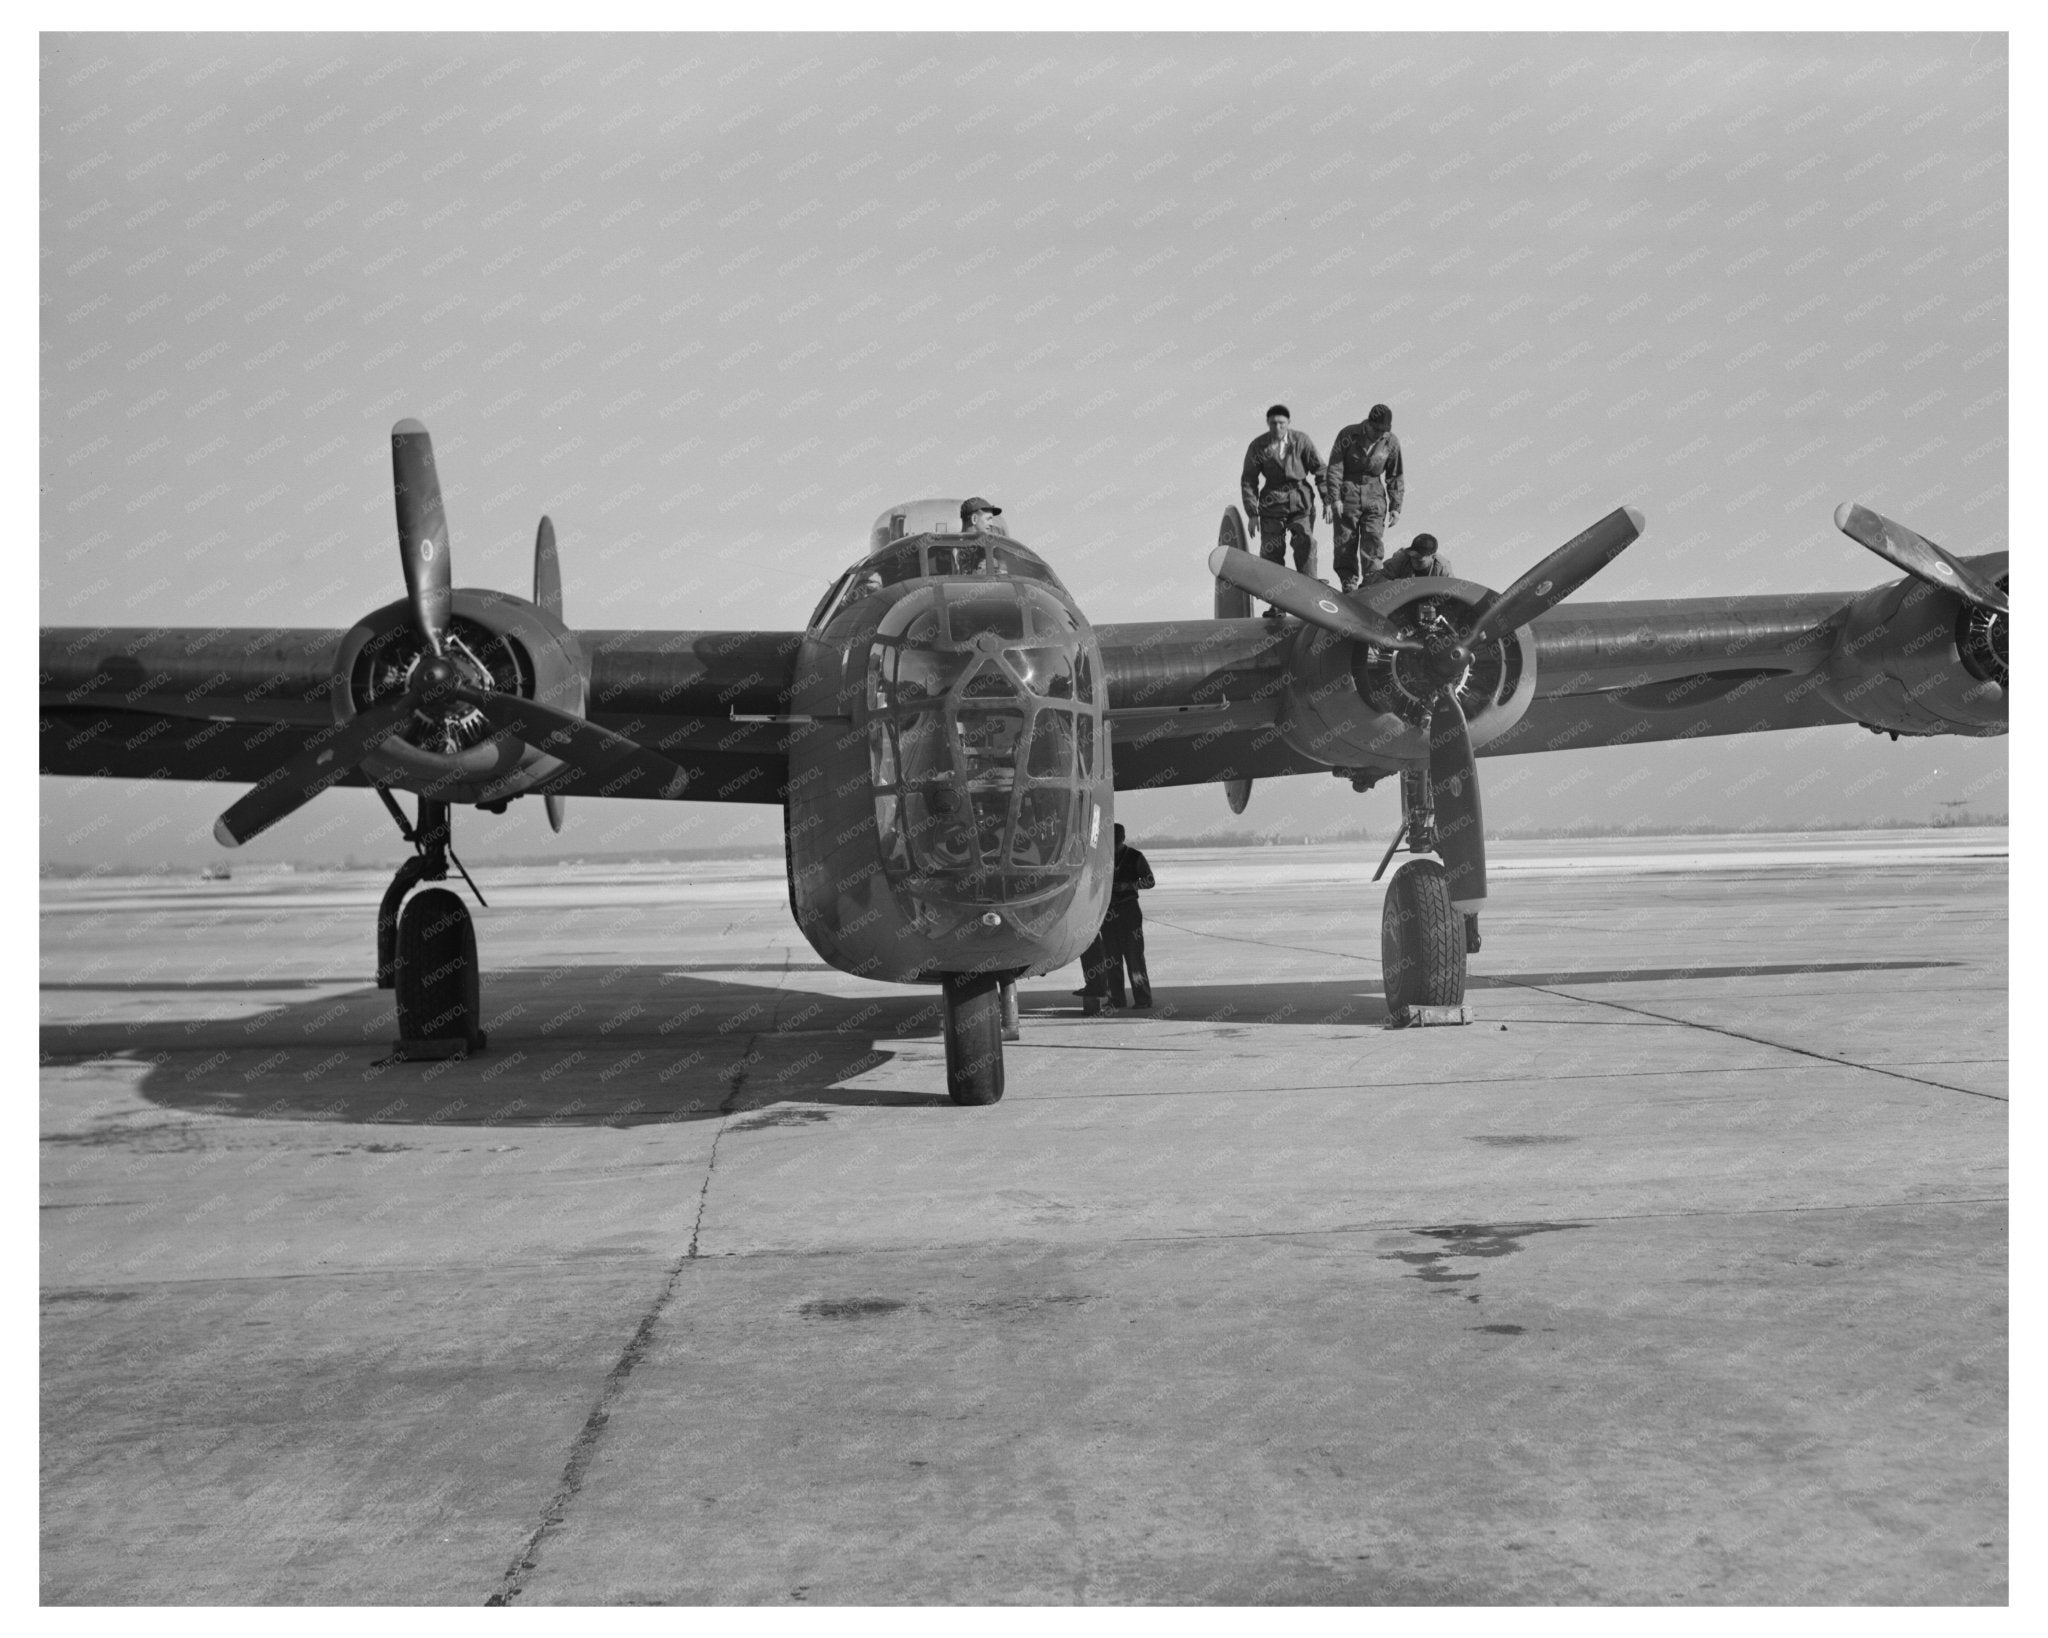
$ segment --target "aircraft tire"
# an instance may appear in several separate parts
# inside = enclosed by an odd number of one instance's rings
[[[418,893],[407,902],[399,920],[394,973],[394,987],[400,1039],[407,1042],[461,1040],[473,1050],[483,1045],[477,953],[472,920],[462,899],[448,889],[434,888]]]
[[[1003,1012],[1000,980],[990,975],[957,975],[944,979],[944,1031],[948,1095],[957,1105],[984,1106],[999,1102],[1004,1092],[1003,1035]]]
[[[1449,1007],[1463,1004],[1466,979],[1466,934],[1463,916],[1452,907],[1444,866],[1433,860],[1415,859],[1403,865],[1390,881],[1383,906],[1382,959],[1385,1001],[1390,1014],[1410,1006]]]

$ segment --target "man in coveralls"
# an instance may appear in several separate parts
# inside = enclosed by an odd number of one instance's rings
[[[1081,991],[1083,1016],[1098,1015],[1106,1003],[1115,1010],[1127,1006],[1124,973],[1129,968],[1130,1005],[1146,1010],[1153,1004],[1145,956],[1139,891],[1156,885],[1143,852],[1126,845],[1123,825],[1114,826],[1114,858],[1111,902],[1096,938],[1082,956],[1084,987]]]
[[[1448,562],[1438,554],[1438,542],[1433,534],[1423,533],[1416,536],[1410,546],[1394,553],[1385,563],[1384,578],[1388,580],[1429,577],[1452,577],[1454,572]]]
[[[1334,540],[1333,563],[1342,591],[1350,591],[1375,578],[1384,552],[1384,536],[1398,519],[1406,490],[1401,445],[1391,430],[1391,409],[1383,404],[1375,404],[1364,422],[1343,427],[1334,441],[1325,481],[1325,496],[1331,514]]]
[[[1296,571],[1313,576],[1316,569],[1313,534],[1316,487],[1325,472],[1321,458],[1307,434],[1291,429],[1288,406],[1276,403],[1267,410],[1268,432],[1248,445],[1241,474],[1241,497],[1247,521],[1255,520],[1260,536],[1260,554],[1266,560],[1285,564],[1288,544],[1292,545]],[[1278,617],[1277,607],[1268,612]]]

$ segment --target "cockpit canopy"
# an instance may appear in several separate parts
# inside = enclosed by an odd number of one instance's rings
[[[886,509],[876,520],[871,529],[869,551],[871,556],[893,542],[912,535],[963,532],[959,499],[928,498],[896,504]],[[1007,536],[1007,531],[998,518],[987,532]]]
[[[812,616],[810,629],[822,629],[843,608],[889,586],[920,578],[988,577],[1029,581],[1051,586],[1064,597],[1066,591],[1052,570],[1035,553],[996,530],[962,532],[957,501],[926,499],[892,506],[879,517],[871,531],[869,555],[837,579]]]

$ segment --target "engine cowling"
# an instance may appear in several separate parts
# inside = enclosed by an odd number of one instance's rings
[[[588,667],[571,631],[531,601],[491,589],[454,589],[447,654],[471,686],[531,699],[585,716]],[[362,768],[377,782],[429,790],[438,801],[499,804],[560,773],[564,763],[515,739],[493,736],[476,711],[456,701],[447,706],[415,711],[410,721],[365,758]],[[370,612],[349,631],[336,653],[329,695],[337,724],[402,691],[428,652],[405,598]]]
[[[2008,727],[2008,617],[1920,579],[1907,579],[1866,591],[1848,606],[1820,683],[1824,694],[1843,714],[1869,727],[1898,734],[1926,735],[1957,732],[1998,733]],[[2001,590],[2009,589],[2004,555],[1975,561],[1996,577]]]
[[[1293,749],[1334,766],[1414,764],[1429,757],[1429,704],[1439,685],[1423,671],[1421,655],[1384,651],[1306,624],[1297,630],[1288,659],[1288,690],[1281,720],[1282,735]],[[1475,750],[1510,730],[1526,712],[1535,694],[1536,648],[1525,626],[1475,650],[1472,663],[1457,689]],[[1495,594],[1479,584],[1446,576],[1377,583],[1364,591],[1362,599],[1413,636],[1468,633]]]

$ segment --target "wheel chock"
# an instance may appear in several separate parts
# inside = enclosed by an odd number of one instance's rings
[[[487,1033],[481,1030],[468,1034],[407,1038],[399,1038],[393,1041],[393,1061],[410,1062],[463,1058],[483,1052],[487,1045]]]
[[[1475,1022],[1475,1012],[1468,1003],[1455,1006],[1432,1006],[1410,1005],[1391,1011],[1383,1028],[1390,1029],[1466,1025]]]

